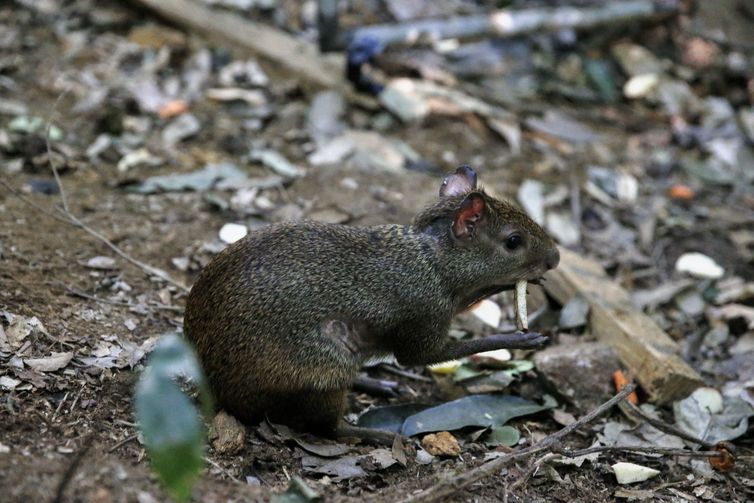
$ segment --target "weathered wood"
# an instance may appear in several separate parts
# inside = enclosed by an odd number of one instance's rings
[[[237,47],[246,50],[275,62],[305,80],[321,87],[332,88],[346,88],[343,59],[341,55],[322,56],[313,44],[295,38],[280,30],[241,17],[232,13],[214,9],[191,0],[133,0],[175,23],[202,35],[218,43]]]
[[[649,395],[653,401],[662,404],[684,397],[702,384],[702,378],[678,356],[679,346],[650,318],[633,306],[629,294],[609,278],[598,263],[561,248],[561,260],[558,268],[547,273],[547,280],[544,284],[546,290],[562,304],[578,294],[582,295],[590,305],[590,328],[598,339],[610,345],[616,350],[621,361]]]

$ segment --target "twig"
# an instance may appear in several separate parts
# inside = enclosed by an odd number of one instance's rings
[[[45,136],[46,148],[48,156],[48,161],[52,170],[55,180],[59,190],[63,208],[66,214],[70,214],[69,206],[62,182],[61,181],[57,167],[53,157],[50,140],[50,130],[53,124],[53,119],[61,99],[69,92],[66,90],[59,95],[54,103],[48,119],[45,130]]]
[[[54,161],[50,158],[51,169],[56,176],[56,180],[63,200],[64,208],[54,208],[59,213],[56,214],[48,209],[43,207],[32,201],[17,190],[4,180],[0,178],[0,184],[19,199],[38,211],[59,221],[67,223],[83,230],[103,243],[119,256],[129,262],[138,267],[147,273],[160,278],[168,283],[173,285],[185,292],[189,291],[188,287],[170,277],[166,272],[138,260],[128,254],[104,236],[83,222],[67,210],[67,201],[64,195],[64,189],[58,177]]]
[[[113,447],[109,449],[109,452],[113,452],[115,451],[124,445],[132,441],[137,439],[137,435],[131,435],[120,441],[116,443]]]
[[[597,446],[574,451],[567,449],[560,449],[553,447],[553,452],[569,458],[574,458],[594,453],[607,452],[627,452],[641,454],[650,454],[668,456],[699,457],[707,458],[710,457],[722,457],[724,453],[716,450],[704,451],[694,451],[686,449],[680,449],[664,448],[649,446],[627,446],[616,445],[612,446]]]
[[[657,429],[665,433],[679,437],[690,442],[698,444],[707,449],[715,449],[715,444],[709,442],[691,435],[680,429],[661,420],[654,418],[646,413],[640,408],[627,401],[619,405],[620,409],[630,418],[638,422],[645,421]]]
[[[43,214],[49,217],[64,223],[72,223],[67,218],[63,217],[36,203],[27,197],[0,177],[0,184],[7,189],[10,193],[29,206]]]
[[[66,213],[63,208],[55,208],[61,215],[56,214],[32,201],[26,197],[4,180],[0,178],[0,185],[4,186],[12,194],[31,207],[50,217],[60,221],[81,229],[88,233],[103,243],[119,256],[129,262],[138,267],[147,273],[158,277],[187,293],[190,289],[178,281],[173,279],[165,272],[138,260],[129,255],[101,234],[82,222],[82,221],[70,213]]]
[[[402,500],[401,503],[412,503],[434,501],[445,498],[470,485],[486,477],[493,475],[512,462],[516,461],[540,452],[550,449],[564,437],[603,414],[635,390],[636,385],[632,383],[625,387],[615,396],[578,420],[544,439],[538,443],[522,450],[512,452],[487,462],[480,466],[443,480],[431,487]]]
[[[241,482],[238,478],[233,475],[228,471],[212,460],[208,457],[204,457],[205,461],[234,481],[239,483]]]
[[[102,242],[118,255],[122,258],[142,269],[149,274],[156,276],[186,292],[190,291],[186,286],[170,277],[166,272],[138,260],[128,254],[100,233],[87,225],[70,212],[63,184],[59,176],[57,168],[51,153],[49,133],[52,122],[52,117],[59,102],[66,93],[64,91],[57,99],[53,107],[52,113],[47,125],[45,137],[50,165],[54,175],[61,197],[63,208],[54,208],[60,213],[62,213],[65,218],[72,225],[80,228]]]
[[[526,482],[541,466],[543,464],[553,459],[560,457],[560,454],[551,453],[547,453],[532,464],[522,476],[512,484],[508,488],[509,491],[514,491]]]
[[[61,409],[63,405],[67,399],[70,393],[71,392],[66,392],[59,404],[52,415],[51,422],[54,421],[57,415]]]

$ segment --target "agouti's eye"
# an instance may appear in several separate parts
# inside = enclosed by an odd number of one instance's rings
[[[523,245],[523,239],[519,234],[515,233],[507,237],[505,241],[505,246],[507,250],[512,251],[517,249]]]

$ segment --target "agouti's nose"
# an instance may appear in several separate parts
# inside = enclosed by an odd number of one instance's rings
[[[557,247],[553,246],[546,256],[546,264],[548,269],[552,269],[556,268],[559,263],[560,257],[559,251]]]

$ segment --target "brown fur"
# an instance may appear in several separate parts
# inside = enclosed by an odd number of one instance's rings
[[[224,250],[203,271],[189,294],[185,316],[185,335],[195,346],[219,405],[248,423],[265,417],[317,432],[332,433],[343,412],[347,390],[362,364],[370,357],[392,354],[403,364],[429,364],[481,350],[510,346],[512,340],[492,337],[473,341],[453,342],[446,336],[452,316],[472,302],[523,279],[536,279],[557,261],[557,249],[543,230],[516,207],[475,190],[484,199],[486,215],[468,238],[458,239],[450,228],[466,195],[445,196],[417,215],[411,226],[386,225],[370,227],[355,227],[306,221],[273,225],[253,233]],[[525,237],[526,246],[517,253],[506,252],[502,241],[512,228]]]

